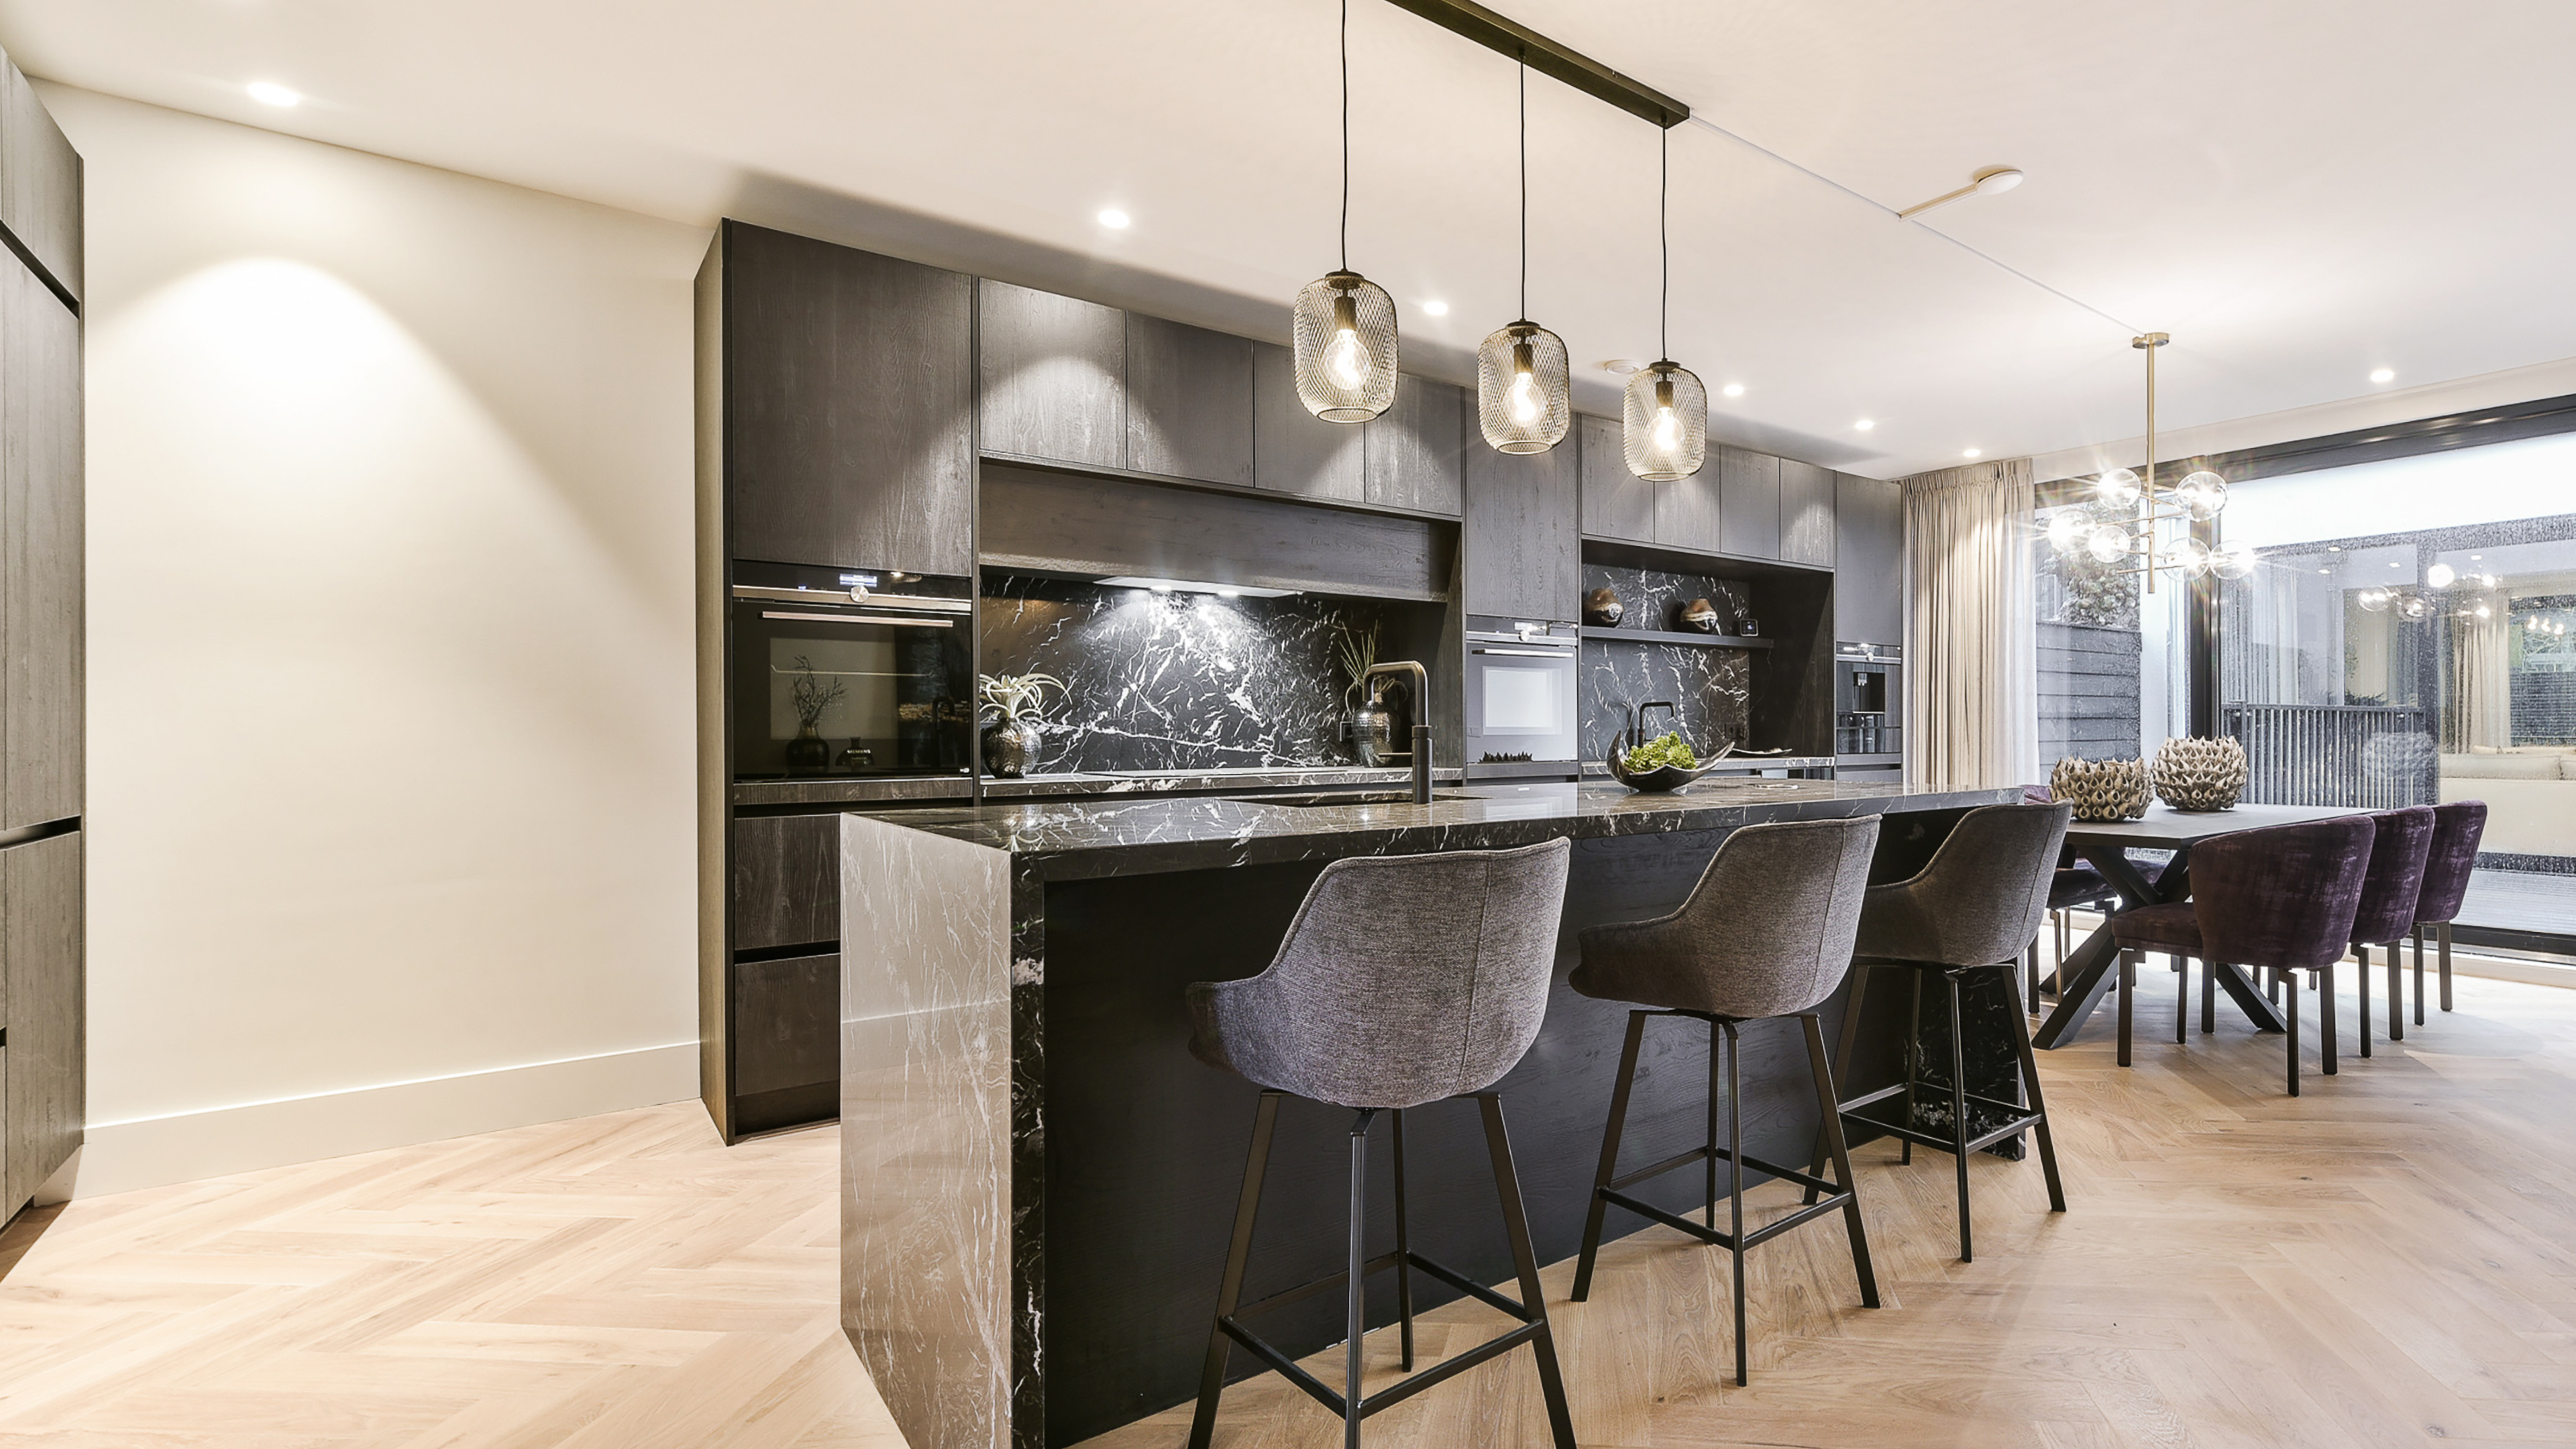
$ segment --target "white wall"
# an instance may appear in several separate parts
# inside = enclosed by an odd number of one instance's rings
[[[41,94],[87,161],[90,1122],[75,1190],[84,1195],[695,1095],[690,279],[706,244],[703,230],[84,92],[46,85]]]

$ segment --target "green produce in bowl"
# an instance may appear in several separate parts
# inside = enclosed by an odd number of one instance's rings
[[[1676,732],[1669,732],[1660,737],[1628,751],[1624,758],[1625,767],[1634,773],[1669,767],[1695,770],[1699,762],[1691,746]]]

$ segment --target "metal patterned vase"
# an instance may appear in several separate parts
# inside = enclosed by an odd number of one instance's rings
[[[2056,763],[2051,780],[2051,798],[2071,805],[2075,820],[2105,822],[2142,817],[2152,798],[2146,763],[2143,759],[2086,760],[2068,756]]]
[[[2153,777],[2157,795],[2172,809],[2189,812],[2211,812],[2232,809],[2239,800],[2248,778],[2248,761],[2240,742],[2232,738],[2178,738],[2166,740],[2155,758]]]
[[[1037,760],[1042,740],[1040,731],[1035,721],[1016,721],[1004,720],[986,726],[980,737],[982,763],[987,773],[998,778],[1021,778]]]

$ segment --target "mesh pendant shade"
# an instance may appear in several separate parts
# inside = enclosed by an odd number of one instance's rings
[[[1299,399],[1314,416],[1333,423],[1361,423],[1377,417],[1393,403],[1397,392],[1398,342],[1395,308],[1387,292],[1355,273],[1339,270],[1304,287],[1293,307],[1294,373]]]
[[[1640,479],[1657,482],[1676,481],[1698,473],[1706,457],[1707,400],[1704,386],[1694,374],[1667,359],[1634,373],[1625,389],[1623,437],[1627,467]]]
[[[1509,455],[1545,452],[1565,437],[1571,424],[1568,358],[1563,342],[1553,333],[1524,318],[1488,335],[1479,350],[1479,415],[1484,438],[1498,451]]]

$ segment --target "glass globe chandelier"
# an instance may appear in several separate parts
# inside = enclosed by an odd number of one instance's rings
[[[1491,333],[1479,348],[1479,416],[1482,433],[1493,448],[1509,455],[1547,452],[1566,436],[1571,424],[1569,358],[1561,338],[1527,318],[1528,214],[1526,93],[1527,64],[1524,57],[1520,67],[1520,292],[1523,317]]]
[[[1348,268],[1350,145],[1348,51],[1348,0],[1341,7],[1342,180],[1340,268],[1302,289],[1293,306],[1292,325],[1295,386],[1302,404],[1316,417],[1334,423],[1363,423],[1391,407],[1397,393],[1398,341],[1395,308],[1387,292]]]
[[[2249,577],[2260,561],[2252,547],[2215,548],[2190,527],[2215,520],[2227,505],[2228,486],[2221,474],[2198,469],[2168,487],[2156,477],[2156,350],[2168,344],[2169,334],[2158,332],[2132,338],[2132,346],[2146,353],[2147,434],[2145,475],[2123,467],[2106,470],[2092,486],[2095,503],[2131,515],[2123,520],[2094,522],[2074,509],[2061,510],[2049,519],[2047,537],[2059,554],[2084,554],[2103,566],[2130,561],[2119,573],[2145,575],[2147,592],[2154,593],[2159,572],[2197,579],[2213,575],[2229,581]]]
[[[1661,252],[1661,300],[1659,308],[1659,361],[1633,374],[1624,392],[1623,439],[1626,464],[1637,478],[1654,482],[1676,481],[1697,474],[1706,458],[1707,396],[1701,380],[1669,358],[1669,125],[1661,130],[1661,166],[1659,184],[1659,237]]]

